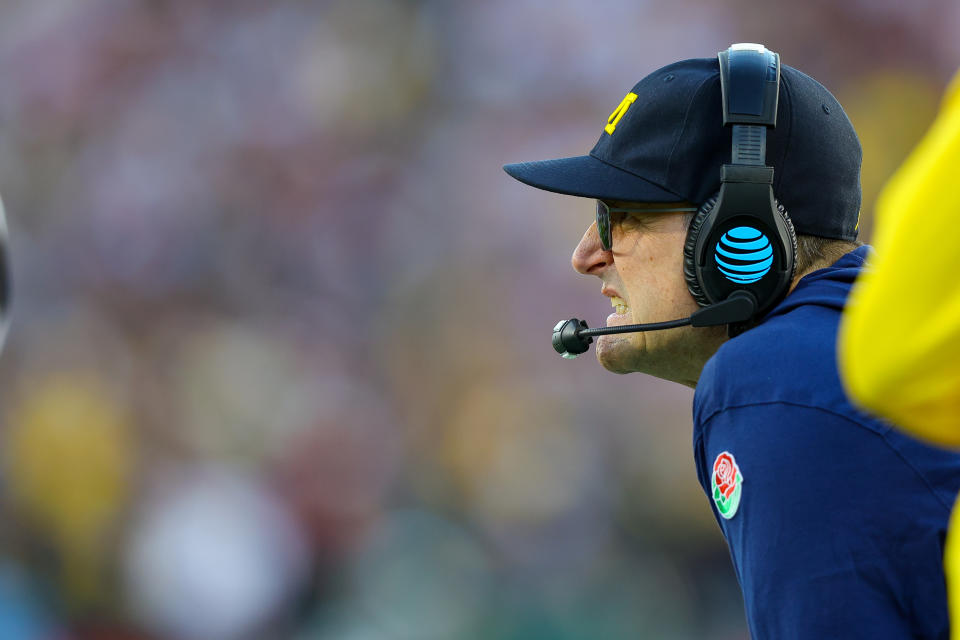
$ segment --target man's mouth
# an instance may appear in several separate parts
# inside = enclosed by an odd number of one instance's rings
[[[611,303],[615,310],[618,315],[624,315],[629,311],[629,307],[622,298],[616,296],[612,296],[611,299]]]

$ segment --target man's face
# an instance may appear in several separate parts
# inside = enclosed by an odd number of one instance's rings
[[[607,320],[607,326],[659,322],[688,317],[699,307],[688,291],[683,273],[683,249],[690,213],[611,213],[612,251],[605,251],[601,246],[595,223],[589,227],[573,253],[572,265],[579,273],[596,276],[602,280],[601,293],[609,298],[614,308]],[[606,368],[616,373],[642,372],[695,387],[703,365],[725,339],[726,333],[724,327],[702,328],[682,327],[668,330],[601,336],[596,341],[597,360]],[[609,205],[620,208],[655,208],[690,207],[688,203],[650,204],[609,201]]]

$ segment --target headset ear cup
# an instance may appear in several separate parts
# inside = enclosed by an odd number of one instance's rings
[[[699,306],[704,307],[711,304],[697,275],[696,264],[696,245],[706,219],[717,204],[719,194],[715,194],[705,201],[695,215],[689,226],[684,246],[684,274],[689,291]],[[776,209],[782,220],[790,238],[790,246],[785,249],[791,252],[789,259],[791,270],[790,276],[787,282],[791,284],[796,272],[796,258],[798,250],[797,237],[794,226],[790,217],[784,206],[775,200]],[[781,297],[787,292],[783,291]]]
[[[775,203],[777,211],[781,217],[788,232],[791,242],[792,259],[790,259],[791,269],[790,277],[788,281],[791,283],[796,273],[796,261],[798,250],[798,244],[796,232],[794,226],[790,217],[784,206],[775,199]]]
[[[706,295],[697,274],[696,265],[696,246],[699,235],[704,222],[715,206],[718,200],[719,194],[715,194],[709,198],[702,204],[689,225],[684,246],[684,273],[688,290],[700,307],[708,306],[711,302]],[[792,234],[792,225],[789,225],[791,229]],[[796,242],[794,237],[794,246]]]

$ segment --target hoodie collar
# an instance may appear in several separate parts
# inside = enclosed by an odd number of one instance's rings
[[[799,306],[812,304],[842,310],[851,287],[863,267],[866,260],[872,250],[869,245],[863,245],[845,255],[828,267],[814,271],[804,276],[790,294],[760,321],[764,322],[776,316],[785,314]]]

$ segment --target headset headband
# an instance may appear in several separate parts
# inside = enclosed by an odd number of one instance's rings
[[[718,54],[720,69],[724,126],[733,125],[731,164],[765,166],[767,128],[776,126],[779,90],[780,68],[779,54],[766,49],[763,45],[750,43],[733,44],[728,50]]]

